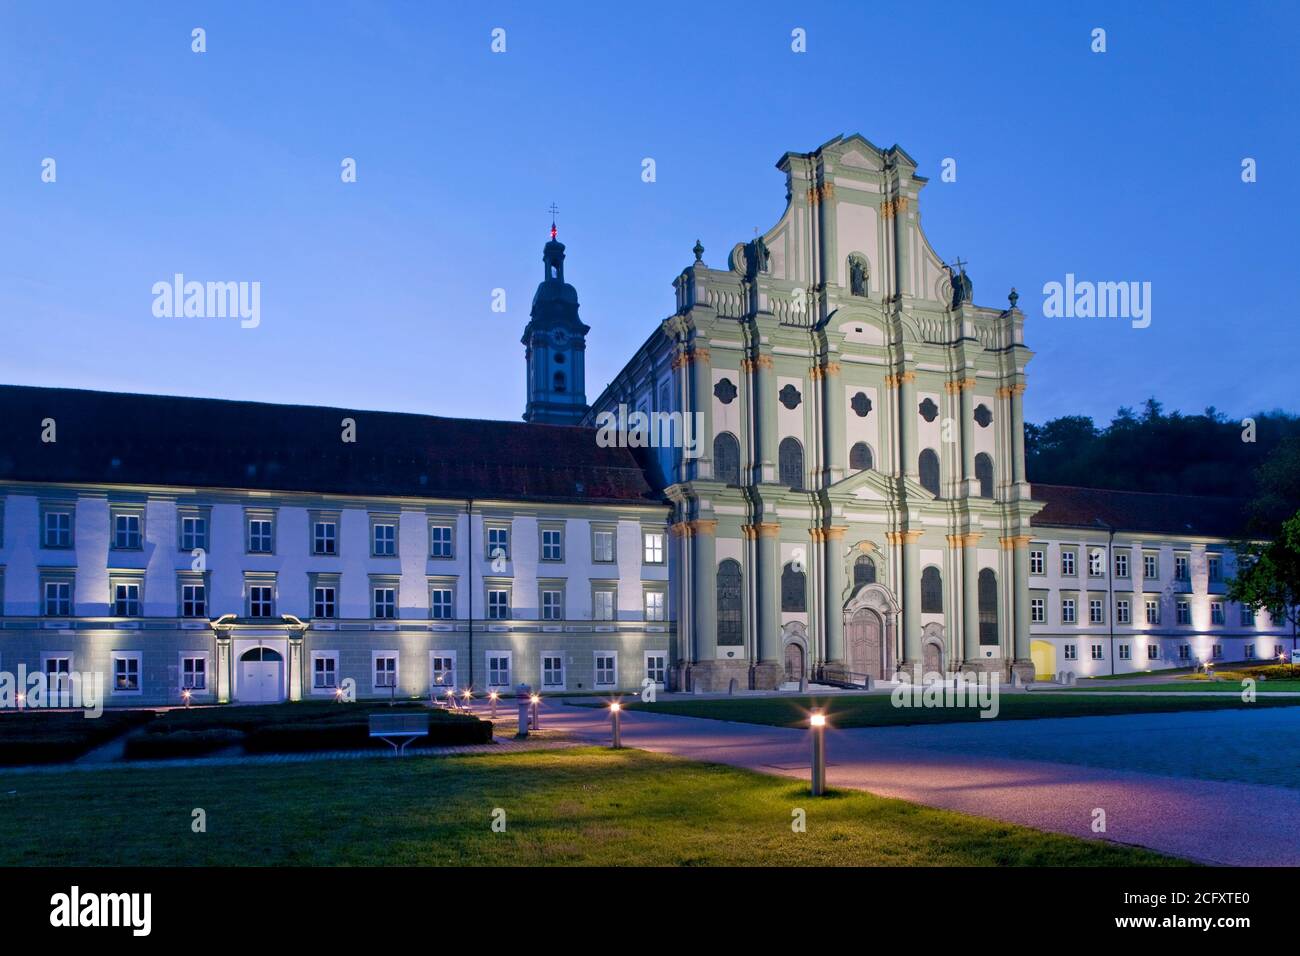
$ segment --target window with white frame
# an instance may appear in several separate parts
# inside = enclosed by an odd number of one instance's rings
[[[1158,600],[1149,600],[1144,601],[1145,609],[1145,620],[1148,625],[1159,625],[1160,621],[1160,605]]]
[[[203,582],[183,583],[181,589],[181,613],[183,617],[192,618],[201,618],[206,616],[207,607],[206,602],[206,587]]]
[[[558,589],[546,589],[541,591],[542,619],[554,621],[562,620],[564,615],[563,606],[563,591]]]
[[[249,616],[255,618],[268,618],[273,615],[274,605],[274,589],[272,585],[265,584],[248,585]]]
[[[617,653],[610,651],[599,651],[594,654],[595,674],[595,684],[597,688],[604,688],[616,686],[617,682]]]
[[[1076,620],[1076,601],[1072,598],[1062,598],[1061,603],[1061,620],[1063,624],[1073,624]]]
[[[646,678],[661,688],[666,685],[667,661],[667,653],[656,651],[649,651],[645,655]]]
[[[542,666],[542,681],[543,687],[553,689],[565,687],[565,680],[563,658],[561,654],[544,653],[541,660]]]
[[[1284,653],[1284,647],[1280,644],[1273,644],[1273,654],[1272,656],[1280,661],[1283,657]]]
[[[1116,623],[1126,625],[1131,623],[1130,608],[1130,601],[1127,599],[1119,599],[1116,603]]]
[[[394,651],[380,651],[373,654],[373,686],[375,690],[386,689],[393,689],[397,688],[398,668],[398,654]]]
[[[1175,555],[1175,580],[1181,582],[1185,582],[1189,580],[1189,556],[1184,554]]]
[[[429,528],[430,544],[430,557],[440,559],[453,559],[453,527],[448,524],[430,524]]]
[[[138,512],[122,512],[115,509],[113,513],[113,540],[112,547],[116,550],[139,550],[142,546],[142,515]]]
[[[508,527],[502,526],[488,527],[488,552],[487,556],[489,560],[499,557],[510,560],[510,531]]]
[[[1253,626],[1255,623],[1255,612],[1250,606],[1240,606],[1240,625],[1245,626]]]
[[[1251,643],[1244,644],[1244,653],[1245,659],[1254,659],[1256,649],[1255,644]]]
[[[397,587],[385,584],[373,587],[373,618],[378,619],[392,619],[396,617],[397,597]]]
[[[141,689],[140,683],[141,657],[140,652],[114,652],[112,656],[113,676],[113,693],[139,693]]]
[[[614,621],[615,595],[615,590],[611,588],[598,588],[593,591],[592,600],[593,607],[592,619],[598,621]]]
[[[1062,549],[1061,554],[1061,574],[1067,576],[1074,576],[1076,573],[1076,552],[1073,550]]]
[[[1043,575],[1045,572],[1045,553],[1043,549],[1030,549],[1029,556],[1030,574],[1035,575]]]
[[[372,525],[372,557],[395,557],[397,553],[397,526],[394,521],[380,520],[373,520]]]
[[[1103,660],[1103,645],[1099,643],[1094,643],[1090,645],[1091,659],[1094,660]]]
[[[1221,644],[1212,644],[1212,657],[1217,660],[1223,658],[1223,648]]]
[[[454,688],[456,683],[455,672],[455,652],[443,651],[433,651],[430,658],[431,664],[431,682],[435,694],[441,689]]]
[[[273,553],[273,520],[269,517],[255,517],[248,519],[248,552],[255,554],[268,554]]]
[[[1155,644],[1147,644],[1147,660],[1155,660],[1159,659],[1159,645]]]
[[[207,657],[202,655],[195,656],[183,656],[181,660],[181,669],[182,689],[194,691],[203,691],[207,689],[206,679],[207,675]]]
[[[1077,659],[1077,646],[1074,644],[1063,644],[1064,659],[1068,661],[1072,661]]]
[[[1178,601],[1176,604],[1176,623],[1179,625],[1187,625],[1191,624],[1190,607],[1189,602],[1185,601]]]
[[[1030,606],[1031,612],[1031,623],[1045,623],[1046,618],[1045,613],[1045,600],[1042,598],[1031,598]]]
[[[313,527],[313,551],[314,555],[332,556],[338,554],[338,525],[336,521],[331,519],[322,519],[314,522]]]
[[[1143,553],[1143,575],[1145,579],[1155,580],[1159,578],[1158,553]]]
[[[200,515],[186,515],[181,517],[181,525],[180,548],[185,551],[208,548],[207,523],[207,518]]]
[[[1186,644],[1179,644],[1179,658],[1182,660],[1186,660],[1190,659],[1191,651],[1190,645]]]
[[[314,652],[312,656],[313,690],[335,690],[338,686],[338,652]]]
[[[613,563],[615,559],[615,533],[612,529],[598,528],[592,530],[592,559],[594,563]]]
[[[332,585],[321,584],[313,587],[313,617],[321,619],[331,619],[337,617],[337,593],[336,586]]]
[[[1222,602],[1215,601],[1210,603],[1211,617],[1211,624],[1216,625],[1223,625],[1225,622],[1224,607]]]
[[[1217,583],[1222,582],[1223,578],[1222,570],[1223,566],[1222,557],[1216,554],[1211,554],[1207,556],[1207,574],[1209,583]]]
[[[494,620],[505,620],[511,617],[510,589],[506,588],[490,588],[487,593],[488,618]]]
[[[643,532],[644,564],[663,564],[665,559],[665,544],[663,532]]]
[[[43,512],[42,531],[42,546],[49,549],[58,548],[71,548],[73,544],[73,515],[70,509],[66,510],[54,508],[48,508]]]
[[[1092,624],[1099,624],[1104,623],[1103,604],[1102,600],[1098,599],[1089,599],[1089,622]]]
[[[123,580],[113,581],[113,615],[119,617],[138,617],[141,613],[141,601],[140,597],[141,585],[139,581]]]
[[[1129,660],[1131,655],[1131,649],[1129,643],[1122,643],[1118,645],[1118,655],[1120,660]]]
[[[453,618],[453,590],[449,587],[435,587],[430,589],[430,608],[431,618],[437,620],[448,620]]]
[[[43,581],[44,601],[44,615],[48,617],[64,617],[72,615],[72,581],[68,579],[48,579]]]
[[[511,652],[487,652],[487,677],[489,686],[498,688],[503,687],[509,687],[511,683]]]
[[[665,592],[658,590],[645,590],[644,595],[644,603],[645,621],[665,621]]]
[[[563,561],[563,532],[561,528],[555,527],[546,527],[541,529],[541,560],[551,562],[558,562]]]
[[[1099,549],[1093,549],[1089,554],[1089,577],[1099,577],[1103,576],[1105,567],[1104,558],[1104,552]]]
[[[1129,578],[1129,553],[1126,551],[1116,551],[1114,558],[1114,572],[1116,577],[1125,578]]]

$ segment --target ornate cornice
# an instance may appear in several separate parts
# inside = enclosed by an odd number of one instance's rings
[[[842,526],[832,526],[824,528],[814,527],[808,529],[808,533],[814,542],[819,543],[842,539],[849,528]]]
[[[950,394],[957,394],[964,390],[973,389],[977,386],[976,378],[968,378],[950,381],[945,384],[945,390]]]
[[[742,534],[746,540],[756,540],[760,538],[778,538],[781,530],[781,524],[773,522],[761,522],[756,524],[749,524],[741,526]]]
[[[885,383],[886,387],[891,388],[897,387],[905,383],[910,383],[916,381],[916,373],[911,371],[907,371],[897,374],[890,374],[885,377]]]
[[[996,391],[996,397],[1000,399],[1008,398],[1014,395],[1020,395],[1024,393],[1026,389],[1026,385],[1022,383],[1009,386],[999,387]]]
[[[950,546],[955,548],[964,547],[975,547],[983,536],[983,532],[969,532],[964,534],[951,535],[947,536],[947,540]]]
[[[834,193],[834,188],[833,183],[825,183],[819,185],[811,186],[807,191],[807,200],[810,206],[815,206],[824,201],[832,200]]]
[[[913,530],[908,531],[890,532],[886,532],[886,539],[889,544],[909,544],[918,540],[922,537],[924,532]]]
[[[909,206],[909,199],[905,196],[900,196],[893,199],[884,201],[881,206],[880,212],[883,219],[890,219],[897,215],[906,211]]]
[[[1031,535],[1019,535],[999,538],[999,543],[1003,550],[1014,550],[1012,549],[1027,547],[1032,539]]]

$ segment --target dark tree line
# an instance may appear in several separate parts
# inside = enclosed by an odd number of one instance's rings
[[[1099,428],[1089,416],[1068,416],[1025,426],[1027,470],[1030,481],[1124,490],[1239,497],[1250,500],[1251,524],[1259,531],[1274,532],[1300,508],[1300,417],[1278,410],[1254,414],[1252,429],[1240,419],[1231,419],[1211,406],[1202,414],[1165,413],[1160,403],[1150,398],[1139,411],[1121,407],[1109,425]]]

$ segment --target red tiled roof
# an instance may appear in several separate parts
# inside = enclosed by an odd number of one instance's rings
[[[564,502],[659,503],[665,500],[650,483],[633,450],[597,446],[596,429],[344,409],[21,386],[0,386],[0,479],[36,482],[131,484],[331,493],[367,496],[478,498]],[[48,417],[56,421],[57,443],[41,442],[41,422]],[[343,443],[341,420],[355,419],[357,442]]]
[[[1032,483],[1033,498],[1047,504],[1030,522],[1036,527],[1096,528],[1100,522],[1122,531],[1229,538],[1245,536],[1245,502],[1240,499],[1216,497],[1108,490]]]

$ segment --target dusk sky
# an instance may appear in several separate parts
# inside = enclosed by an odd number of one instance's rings
[[[701,240],[708,265],[724,268],[730,247],[775,224],[785,206],[778,158],[857,131],[882,148],[900,144],[932,180],[919,199],[923,225],[939,256],[967,261],[977,304],[1001,308],[1016,285],[1032,350],[1025,414],[1032,422],[1067,414],[1110,415],[1151,396],[1191,413],[1212,405],[1235,416],[1276,407],[1297,411],[1296,251],[1300,15],[1295,4],[1008,4],[810,4],[58,3],[4,3],[0,20],[0,381],[518,420],[525,406],[523,332],[554,203],[588,335],[587,396],[593,399],[674,306],[671,284]],[[261,282],[261,326],[244,330],[236,319],[156,318],[151,287],[178,272],[193,280]],[[1151,326],[1140,330],[1124,319],[1044,318],[1043,284],[1078,279],[1151,283]],[[807,30],[807,54],[791,52],[792,29]],[[340,182],[343,158],[356,159],[357,183]],[[192,28],[206,29],[207,53],[191,52]],[[1258,182],[1242,183],[1242,159],[1257,160]],[[942,160],[956,159],[957,182],[940,181]],[[506,53],[491,52],[492,29],[506,30]],[[1106,29],[1106,53],[1090,51],[1095,27]],[[507,290],[507,312],[490,310],[496,287]],[[641,181],[645,157],[656,160],[657,182]],[[46,157],[56,160],[57,181],[41,182]]]

